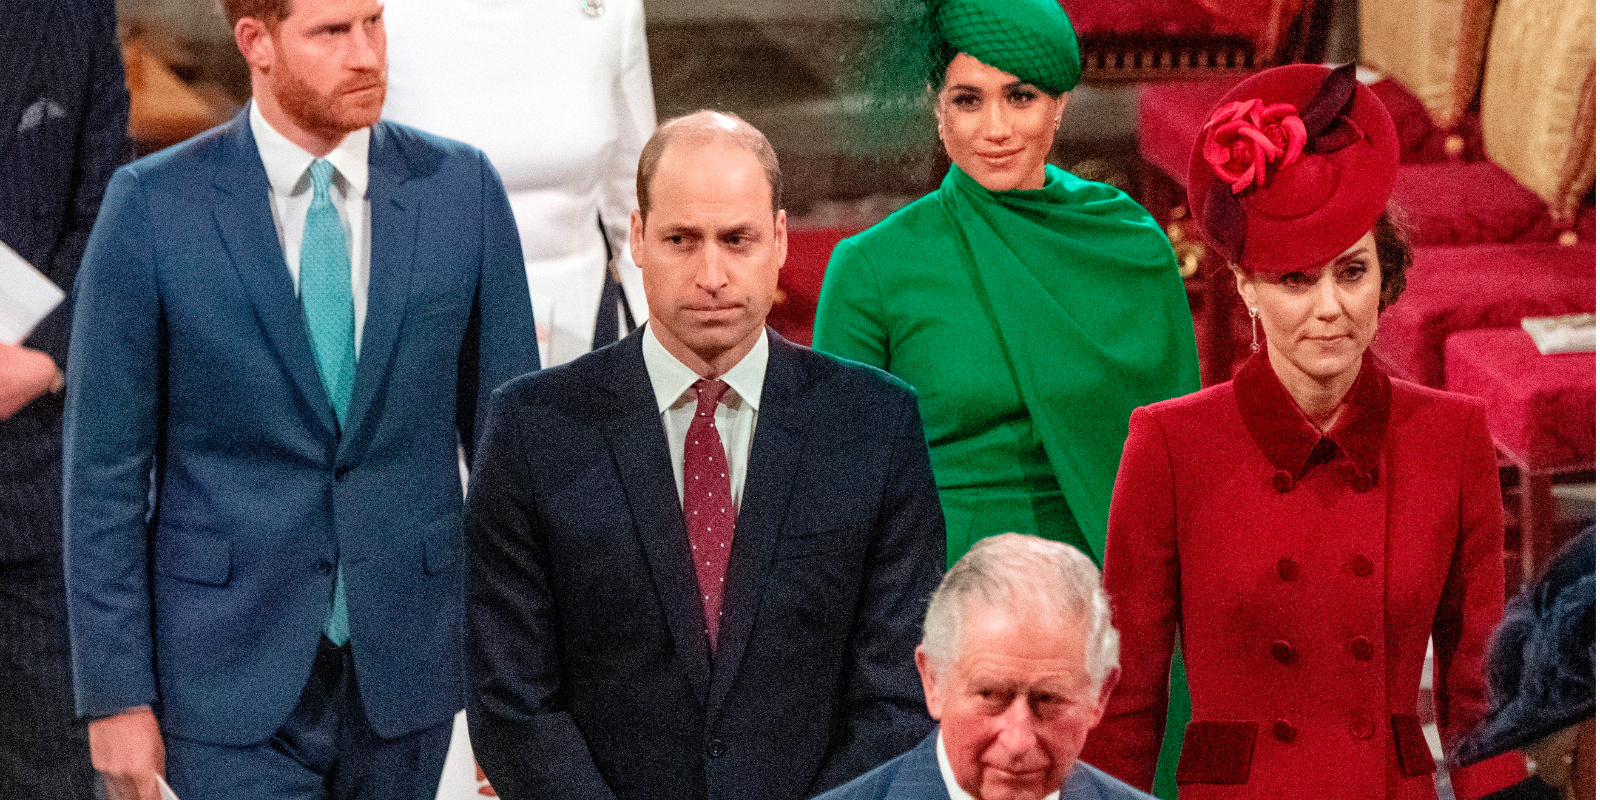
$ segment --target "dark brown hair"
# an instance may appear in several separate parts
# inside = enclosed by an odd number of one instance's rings
[[[246,17],[255,18],[266,24],[269,28],[289,16],[291,0],[218,0],[218,4],[227,21],[230,31],[236,27],[239,20]]]
[[[1413,252],[1408,231],[1405,225],[1403,214],[1392,202],[1375,224],[1373,230],[1381,278],[1379,306],[1381,312],[1398,300],[1406,285],[1406,273],[1413,261]]]
[[[730,113],[702,110],[661,123],[642,150],[636,176],[636,190],[641,219],[647,217],[650,206],[650,186],[662,156],[669,145],[684,137],[703,142],[721,138],[753,153],[762,167],[770,186],[772,211],[774,216],[781,207],[782,177],[775,151],[765,135],[738,116]]]

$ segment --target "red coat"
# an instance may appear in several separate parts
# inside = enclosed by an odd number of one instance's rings
[[[1221,798],[1434,798],[1433,765],[1416,713],[1427,639],[1435,640],[1435,703],[1446,748],[1485,713],[1482,654],[1504,604],[1503,531],[1497,471],[1481,402],[1391,379],[1364,363],[1343,414],[1326,436],[1307,420],[1277,379],[1264,354],[1249,361],[1234,381],[1134,411],[1113,497],[1104,574],[1122,644],[1122,676],[1103,722],[1092,734],[1083,759],[1143,789],[1151,785],[1166,712],[1168,664],[1179,629],[1194,711],[1177,773],[1182,800]],[[1475,798],[1523,778],[1520,756],[1513,754],[1452,773],[1458,797]]]

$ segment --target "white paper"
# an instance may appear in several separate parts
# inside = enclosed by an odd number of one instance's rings
[[[157,776],[161,799],[164,800],[180,800],[162,776]]]
[[[64,300],[66,294],[7,245],[0,241],[0,342],[13,345],[21,343],[39,322]]]
[[[1594,352],[1596,348],[1596,314],[1585,313],[1550,317],[1531,317],[1522,319],[1521,326],[1533,339],[1540,353],[1544,355],[1555,353],[1582,352]]]

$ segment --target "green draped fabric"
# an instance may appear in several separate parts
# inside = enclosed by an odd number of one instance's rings
[[[1043,189],[990,192],[953,165],[939,189],[836,248],[825,278],[816,320],[814,347],[886,369],[917,388],[949,530],[952,563],[976,538],[1013,529],[1081,543],[1098,564],[1101,559],[1112,487],[1132,408],[1198,390],[1198,366],[1191,318],[1170,245],[1153,219],[1123,192],[1049,166]],[[1036,528],[985,526],[983,516],[1033,520]]]
[[[835,248],[824,282],[813,335],[815,348],[885,369],[916,387],[946,519],[950,564],[981,537],[1015,530],[1071,543],[1101,562],[1111,493],[1132,408],[1198,390],[1200,378],[1191,317],[1169,242],[1150,215],[1121,191],[1048,166],[1044,188],[991,193],[953,165],[940,188]],[[1161,797],[1175,797],[1174,765],[1189,711],[1181,664],[1175,664],[1167,734],[1156,788]]]

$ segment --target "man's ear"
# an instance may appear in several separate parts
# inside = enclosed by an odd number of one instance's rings
[[[643,249],[644,235],[644,219],[639,209],[634,209],[630,214],[630,222],[629,241],[631,253],[637,266],[640,253]]]
[[[919,643],[914,652],[915,663],[921,680],[929,716],[937,721],[941,719],[945,686],[938,671],[923,646]]]
[[[1121,671],[1119,667],[1112,669],[1103,681],[1099,691],[1097,705],[1092,725],[1097,725],[1103,716],[1120,678]]]
[[[786,210],[780,209],[775,214],[775,238],[778,264],[780,269],[786,264],[787,245],[786,222]]]
[[[274,43],[268,26],[262,20],[252,17],[242,17],[236,24],[234,30],[236,45],[247,63],[253,71],[266,72],[270,70],[275,56]]]

